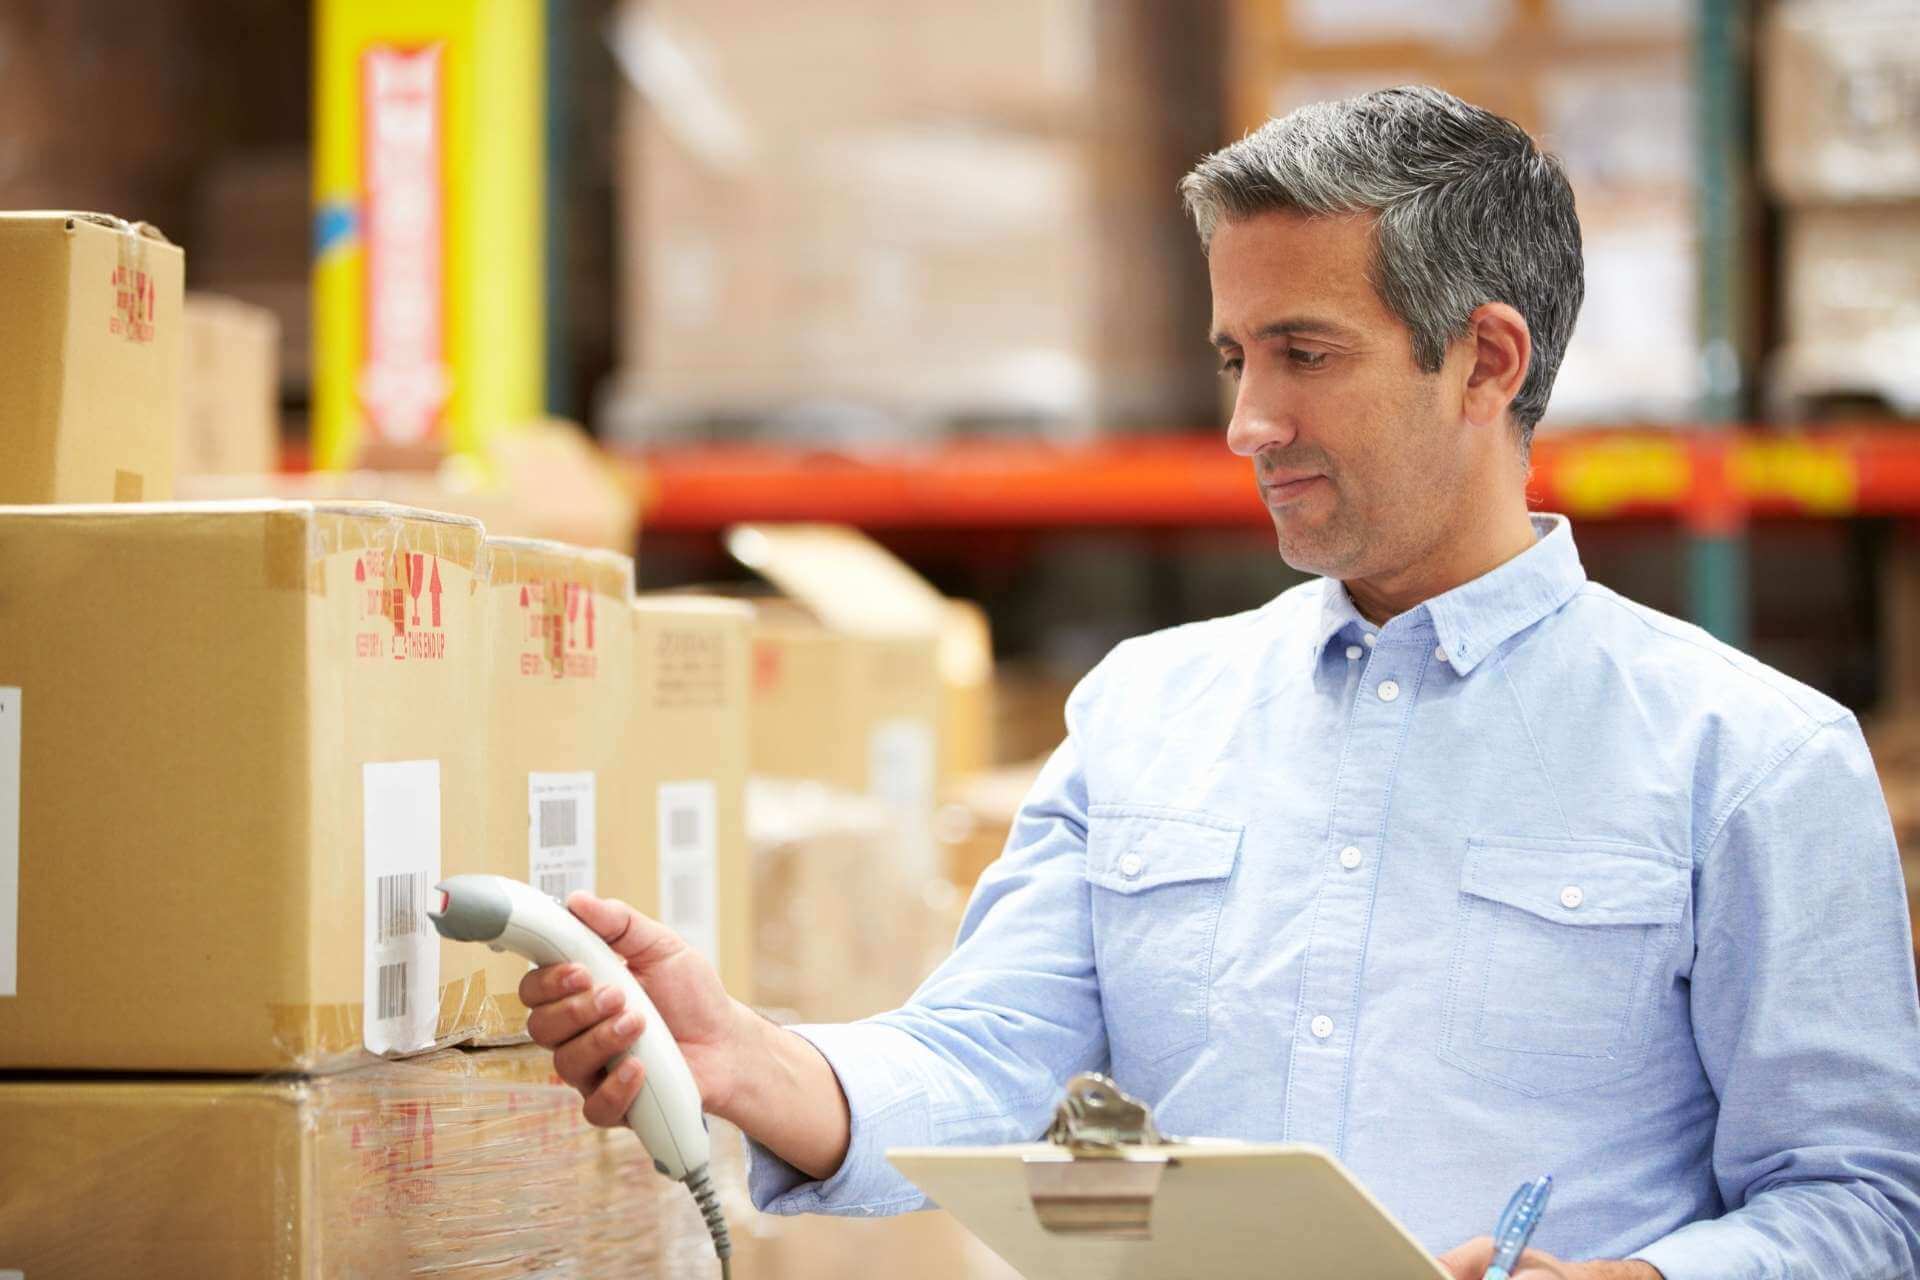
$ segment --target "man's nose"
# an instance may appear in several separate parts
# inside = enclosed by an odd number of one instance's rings
[[[1237,455],[1250,458],[1268,446],[1287,446],[1298,436],[1289,404],[1271,380],[1243,377],[1237,389],[1227,433],[1229,448]]]

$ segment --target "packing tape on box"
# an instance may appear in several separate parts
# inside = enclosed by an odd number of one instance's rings
[[[358,1001],[321,1004],[286,1004],[269,1006],[270,1027],[277,1048],[295,1070],[312,1073],[331,1073],[366,1065],[371,1058],[364,1046],[364,1004]],[[490,1001],[485,972],[477,969],[464,978],[440,985],[435,1039],[420,1054],[467,1044],[510,1044],[524,1042],[524,1037],[504,1034],[505,1023],[496,1001]]]

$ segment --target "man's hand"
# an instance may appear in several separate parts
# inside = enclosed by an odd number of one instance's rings
[[[672,931],[623,903],[576,891],[566,905],[626,961],[676,1040],[710,1113],[725,1114],[742,1080],[747,1028],[754,1016],[727,994],[711,964]],[[554,1052],[554,1072],[586,1098],[582,1113],[595,1126],[619,1127],[644,1081],[638,1060],[628,1058],[610,1075],[603,1069],[613,1057],[638,1040],[646,1025],[640,1012],[625,1010],[617,987],[592,988],[588,974],[579,964],[538,967],[522,978],[518,995],[529,1009],[528,1030],[533,1042]]]
[[[1524,1253],[1512,1274],[1512,1280],[1664,1280],[1660,1272],[1649,1264],[1637,1261],[1597,1261],[1581,1263],[1563,1262],[1541,1251],[1529,1250]],[[1482,1280],[1493,1256],[1494,1245],[1491,1237],[1479,1237],[1441,1255],[1437,1261],[1457,1280]]]

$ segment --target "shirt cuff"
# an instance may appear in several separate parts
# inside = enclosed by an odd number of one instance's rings
[[[786,1028],[812,1043],[825,1057],[838,1078],[848,1103],[851,1131],[848,1153],[840,1168],[826,1180],[812,1180],[753,1139],[747,1138],[747,1180],[754,1208],[770,1214],[820,1213],[859,1216],[901,1213],[925,1206],[927,1198],[884,1160],[888,1148],[932,1146],[929,1101],[925,1084],[909,1063],[912,1055],[923,1050],[921,1044],[901,1029],[868,1021],[850,1024],[793,1026]]]
[[[1628,1260],[1643,1261],[1656,1268],[1666,1280],[1781,1280],[1791,1274],[1789,1264],[1767,1238],[1739,1222],[1723,1218],[1692,1223],[1632,1254]]]

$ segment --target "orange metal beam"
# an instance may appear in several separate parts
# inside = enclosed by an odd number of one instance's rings
[[[706,530],[741,520],[830,520],[877,528],[1039,528],[1061,526],[1256,526],[1265,520],[1246,460],[1233,456],[1214,434],[1115,438],[1071,446],[1030,442],[968,442],[849,455],[772,446],[692,447],[623,454],[643,475],[647,524],[658,529]],[[1729,532],[1750,515],[1815,517],[1920,514],[1920,429],[1883,428],[1791,433],[1612,429],[1538,438],[1529,494],[1535,505],[1588,518],[1667,518],[1704,532]]]

